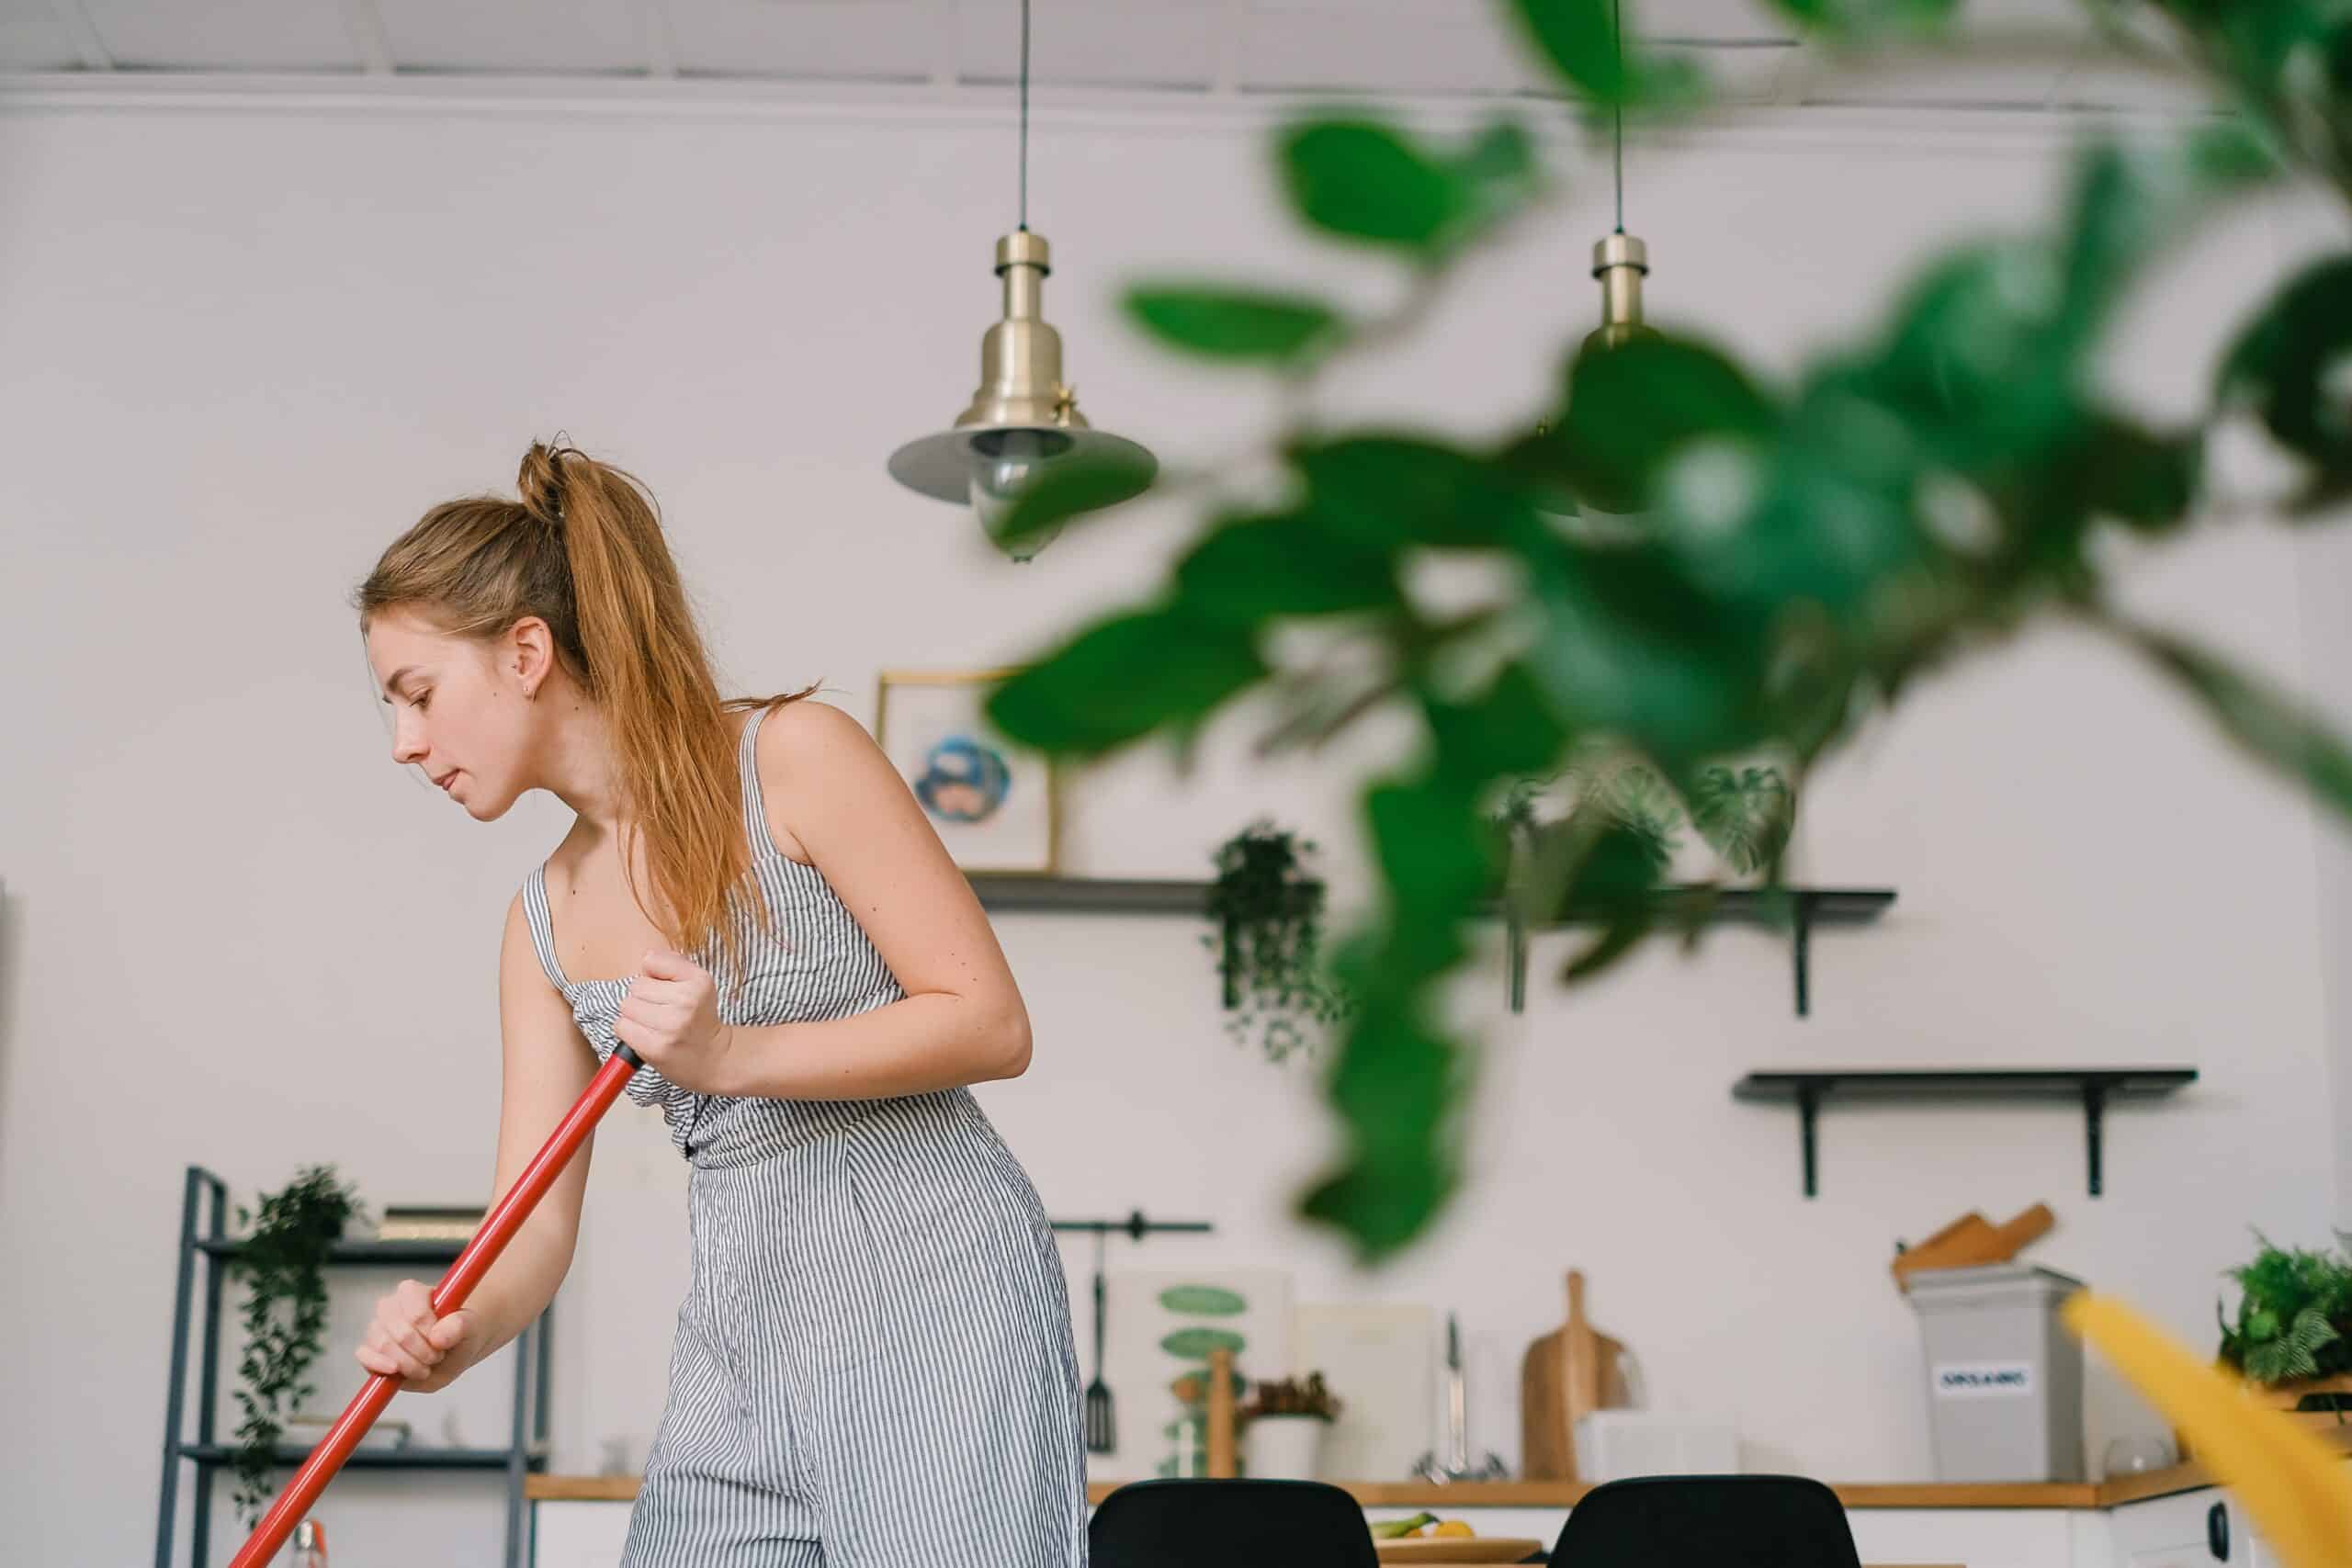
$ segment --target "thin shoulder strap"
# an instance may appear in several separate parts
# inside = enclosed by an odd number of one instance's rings
[[[545,880],[545,866],[542,863],[532,871],[523,886],[522,894],[527,926],[544,972],[560,992],[568,987],[556,957]]]

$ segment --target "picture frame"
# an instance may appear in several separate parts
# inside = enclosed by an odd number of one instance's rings
[[[1011,739],[988,721],[983,708],[990,692],[1020,671],[1014,667],[967,671],[886,670],[878,672],[874,737],[923,808],[926,817],[961,870],[1002,874],[1053,875],[1060,869],[1060,770],[1046,754]]]

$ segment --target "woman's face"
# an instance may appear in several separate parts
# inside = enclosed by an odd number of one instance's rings
[[[380,694],[393,712],[392,759],[401,765],[414,764],[479,821],[496,820],[529,785],[523,770],[529,735],[526,695],[543,676],[544,668],[526,629],[543,626],[535,619],[488,643],[443,633],[409,612],[394,610],[375,617],[367,633],[368,654]]]

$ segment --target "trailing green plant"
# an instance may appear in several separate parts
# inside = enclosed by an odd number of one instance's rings
[[[1549,391],[1525,417],[1473,435],[1325,419],[1307,394],[1430,320],[1446,287],[1568,190],[1516,115],[1442,137],[1365,110],[1309,114],[1274,133],[1272,163],[1297,220],[1319,237],[1393,263],[1393,293],[1369,308],[1300,282],[1174,276],[1136,283],[1124,300],[1132,322],[1170,351],[1281,379],[1288,420],[1269,440],[1280,483],[1230,453],[1192,473],[1166,467],[1157,491],[1198,496],[1202,525],[1160,583],[1072,628],[990,695],[989,716],[1005,733],[1057,756],[1092,760],[1161,734],[1187,742],[1224,709],[1263,700],[1269,748],[1317,748],[1368,716],[1419,731],[1407,760],[1363,782],[1361,821],[1383,896],[1330,952],[1352,1009],[1325,1086],[1340,1148],[1298,1203],[1374,1260],[1420,1236],[1458,1183],[1476,1053],[1438,1005],[1508,861],[1487,812],[1507,780],[1554,774],[1588,746],[1635,757],[1778,889],[1786,843],[1772,790],[1746,760],[1770,754],[1796,799],[1815,769],[1941,671],[2010,645],[2030,623],[2062,621],[2107,639],[2205,708],[2221,737],[2352,817],[2352,750],[2294,696],[2126,609],[2112,587],[2124,558],[2252,513],[2312,522],[2352,491],[2352,419],[2339,367],[2352,351],[2352,250],[2339,249],[2248,306],[2200,408],[2155,423],[2113,392],[2116,322],[2158,261],[2287,175],[2352,199],[2352,15],[2339,0],[2086,0],[2109,59],[2205,82],[2218,113],[2087,135],[2052,210],[2010,232],[1970,237],[1934,254],[1849,341],[1770,368],[1684,332],[1591,334],[1565,322]],[[1684,64],[1641,45],[1638,3],[1510,0],[1498,12],[1595,128],[1617,110],[1658,123],[1740,114]],[[1703,901],[1659,915],[1655,852],[1623,822],[1582,813],[1544,837],[1517,897],[1599,917],[1600,936],[1560,972],[1571,982],[1602,972],[1665,927],[1700,932]],[[1949,0],[1761,0],[1819,43],[1823,71],[1881,73],[1972,47]],[[1048,468],[994,526],[1006,545],[1114,510],[1101,472]],[[2210,436],[2263,432],[2300,469],[2291,494],[2222,491],[2204,461]],[[1439,610],[1408,588],[1432,557],[1476,570],[1487,598]],[[2045,35],[2052,61],[2081,51],[2080,21]]]
[[[243,1416],[237,1431],[235,1506],[251,1529],[273,1496],[274,1451],[283,1432],[283,1419],[316,1391],[304,1378],[321,1349],[327,1303],[322,1265],[329,1248],[363,1213],[355,1190],[338,1180],[331,1165],[305,1167],[281,1191],[261,1194],[255,1209],[237,1208],[237,1225],[250,1228],[235,1267],[248,1283],[243,1314],[244,1343],[236,1397]]]
[[[2269,1384],[2352,1371],[2352,1254],[2279,1248],[2256,1231],[2260,1250],[2253,1260],[2227,1271],[2242,1292],[2235,1323],[2222,1315],[2220,1359],[2256,1382]]]
[[[1323,887],[1306,864],[1317,845],[1261,818],[1221,844],[1214,853],[1217,873],[1209,891],[1206,910],[1215,929],[1203,941],[1216,953],[1227,1033],[1243,1043],[1254,1032],[1269,1058],[1280,1063],[1297,1050],[1312,1051],[1324,1027],[1346,1016],[1348,1002],[1325,971],[1322,953]]]

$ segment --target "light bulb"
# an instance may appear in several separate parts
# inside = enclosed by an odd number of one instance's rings
[[[1046,463],[1067,452],[1072,444],[1066,434],[1048,429],[1014,428],[984,432],[971,441],[968,499],[984,530],[992,540],[1032,480]],[[1012,560],[1024,563],[1057,537],[1062,527],[1059,522],[1005,549]]]

